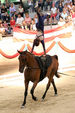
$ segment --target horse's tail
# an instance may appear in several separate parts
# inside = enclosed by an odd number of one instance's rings
[[[58,60],[58,56],[56,55],[53,56]]]
[[[56,70],[55,76],[58,78],[60,78],[60,76],[57,72]]]

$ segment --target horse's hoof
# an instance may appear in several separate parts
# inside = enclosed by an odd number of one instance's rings
[[[33,100],[36,101],[38,100],[37,97],[34,97]]]
[[[42,103],[44,100],[42,97],[41,99]]]
[[[21,108],[23,109],[24,107],[22,104]]]
[[[58,96],[58,94],[54,94],[54,96]]]

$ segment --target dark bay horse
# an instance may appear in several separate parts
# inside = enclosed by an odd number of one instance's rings
[[[39,81],[41,70],[39,67],[38,62],[36,60],[34,55],[27,51],[23,51],[23,52],[18,51],[20,55],[19,56],[19,72],[23,73],[24,70],[25,85],[25,87],[24,100],[22,106],[23,108],[26,103],[26,99],[28,90],[29,81],[32,81],[33,83],[33,84],[32,88],[30,92],[32,96],[32,99],[36,101],[37,99],[34,95],[34,89],[35,89],[37,85],[40,80]],[[51,83],[52,83],[54,90],[55,94],[57,94],[57,89],[55,85],[55,83],[53,77],[54,75],[59,78],[60,77],[57,73],[59,63],[58,65],[58,59],[57,55],[53,55],[55,56],[50,56],[52,60],[51,64],[50,65],[47,70],[46,75],[42,78],[48,77],[48,83],[45,91],[43,97],[42,95],[42,99],[44,99],[49,88]],[[25,71],[24,69],[25,67]]]

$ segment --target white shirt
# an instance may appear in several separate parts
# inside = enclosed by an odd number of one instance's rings
[[[17,17],[16,24],[18,24],[22,25],[22,23],[24,20],[24,18],[22,17],[18,18]]]
[[[23,12],[23,8],[19,8],[19,12],[22,13]]]
[[[62,19],[66,19],[68,15],[67,14],[66,12],[65,14],[63,13],[60,15],[64,18]]]
[[[54,15],[57,11],[57,8],[55,7],[53,8],[51,8],[51,10],[53,13]]]

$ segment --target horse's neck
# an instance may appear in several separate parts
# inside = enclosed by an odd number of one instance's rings
[[[27,66],[30,67],[34,67],[36,62],[35,58],[34,57],[34,56],[29,53],[28,52],[27,59]]]

